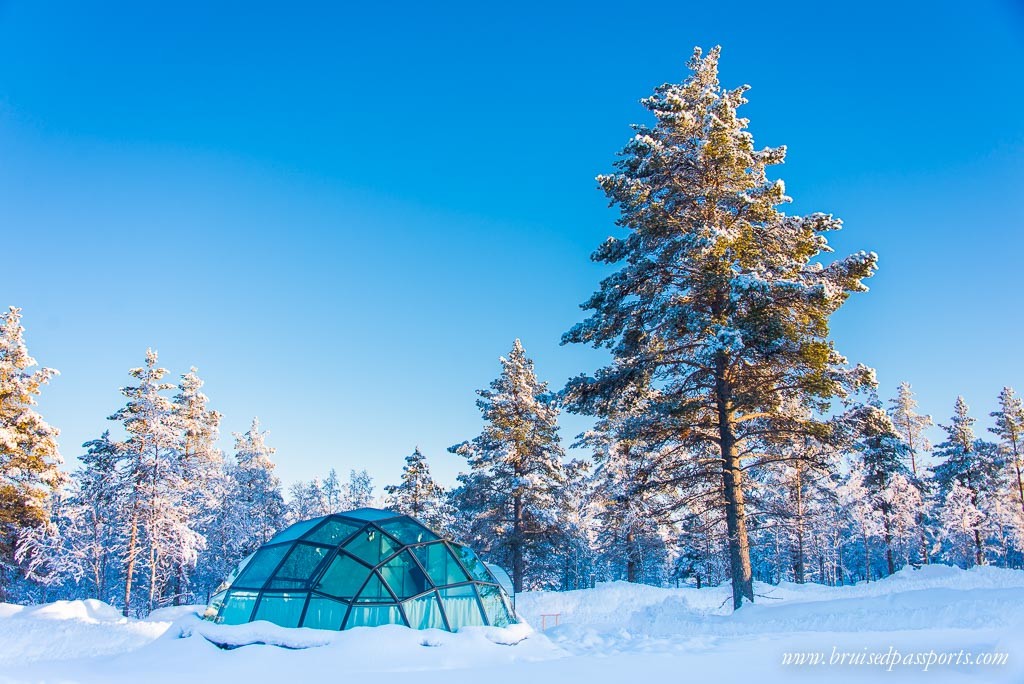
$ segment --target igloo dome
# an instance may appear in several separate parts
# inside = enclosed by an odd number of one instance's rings
[[[388,624],[405,625],[416,629],[437,628],[453,631],[464,626],[484,625],[505,626],[518,621],[502,583],[470,548],[443,538],[412,517],[380,509],[364,508],[295,523],[281,532],[240,563],[225,587],[214,596],[207,613],[214,621],[234,625],[263,619],[285,627],[309,627],[333,630]]]

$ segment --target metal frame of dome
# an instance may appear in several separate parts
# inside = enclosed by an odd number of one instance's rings
[[[482,625],[503,626],[518,622],[507,593],[489,569],[468,547],[440,537],[414,518],[381,509],[363,508],[295,523],[273,537],[239,565],[223,588],[214,596],[207,613],[216,622],[234,625],[264,619],[286,627],[310,627],[333,630],[398,623],[418,629],[437,628],[453,631],[464,626]]]

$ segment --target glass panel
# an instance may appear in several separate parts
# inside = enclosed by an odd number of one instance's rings
[[[478,592],[486,615],[489,623],[493,626],[502,627],[508,626],[512,622],[499,588],[492,585],[481,585],[475,586]]]
[[[297,580],[301,582],[309,581],[318,565],[334,550],[326,547],[315,547],[299,543],[294,546],[282,565],[274,575],[274,579],[268,587],[276,587],[279,583],[288,584],[288,580]],[[291,588],[283,586],[281,588]]]
[[[492,583],[497,583],[496,579],[492,576],[483,563],[472,550],[467,547],[459,545],[453,545],[454,550],[474,580]]]
[[[450,554],[445,544],[440,542],[433,544],[412,548],[413,552],[427,571],[429,578],[435,585],[440,586],[468,581],[469,578]]]
[[[290,526],[277,534],[266,543],[270,544],[291,540],[297,538],[320,522],[323,518],[320,517],[298,522]]]
[[[257,608],[254,620],[266,620],[284,627],[297,627],[308,594],[274,594],[264,593]]]
[[[436,540],[440,538],[426,528],[407,518],[404,518],[379,524],[380,527],[406,545]]]
[[[262,588],[266,581],[287,552],[292,548],[286,544],[281,546],[265,547],[260,549],[235,581],[232,586],[247,588]]]
[[[486,568],[505,592],[509,594],[513,593],[513,586],[512,581],[507,572],[500,566],[485,562],[484,564]]]
[[[472,585],[439,590],[444,610],[452,630],[467,626],[479,626],[485,624]]]
[[[310,533],[303,540],[334,546],[338,545],[357,530],[359,526],[353,523],[345,522],[340,520],[332,519]]]
[[[380,572],[384,580],[394,593],[401,599],[417,596],[430,588],[425,575],[410,555],[408,551],[404,551],[381,567]]]
[[[403,607],[411,627],[415,629],[426,629],[431,628],[446,629],[442,616],[441,609],[435,594],[431,594],[404,602]]]
[[[253,553],[244,558],[232,571],[222,584],[218,588],[218,590],[223,590],[229,588],[234,581],[250,562],[255,554]]]
[[[249,622],[255,605],[258,593],[246,591],[233,591],[228,593],[223,607],[220,614],[219,621],[225,624],[240,624]]]
[[[360,593],[357,599],[358,602],[394,602],[394,598],[387,590],[375,572],[371,577],[366,586]]]
[[[374,521],[397,517],[401,514],[392,511],[370,508],[360,508],[338,514],[343,516],[363,521]]]
[[[393,543],[384,535],[372,527],[368,527],[360,532],[344,546],[345,550],[363,560],[367,563],[374,566],[378,565],[382,559],[393,554],[397,550]]]
[[[360,626],[377,626],[387,624],[405,625],[397,605],[384,606],[367,606],[353,605],[344,628],[348,629]]]
[[[211,620],[216,622],[221,609],[224,605],[227,591],[219,591],[213,595],[208,605],[203,614],[203,618]]]
[[[344,554],[339,554],[331,563],[315,587],[316,590],[334,596],[351,600],[359,590],[371,571],[354,559]]]
[[[309,601],[305,617],[302,623],[302,627],[308,627],[335,630],[340,630],[348,607],[345,603],[324,597],[312,596]]]

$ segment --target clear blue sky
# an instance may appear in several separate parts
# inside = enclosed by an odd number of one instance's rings
[[[847,221],[833,242],[839,253],[868,248],[880,254],[880,274],[834,320],[837,345],[850,359],[877,367],[885,397],[904,379],[914,384],[924,409],[945,420],[961,392],[984,423],[1002,384],[1024,388],[1021,356],[1020,257],[1024,243],[1024,10],[1013,0],[967,3],[473,3],[436,7],[434,3],[229,3],[0,3],[0,304],[22,306],[31,353],[63,374],[46,390],[41,410],[63,432],[62,451],[70,463],[122,402],[118,390],[151,345],[175,376],[196,364],[228,435],[258,414],[278,451],[279,472],[286,481],[366,466],[380,483],[397,478],[404,457],[418,443],[447,483],[463,464],[444,448],[476,434],[480,424],[473,391],[488,384],[517,335],[553,387],[601,362],[598,351],[558,345],[603,273],[587,257],[615,227],[593,176],[607,170],[643,111],[636,101],[661,82],[682,80],[693,45],[723,45],[722,83],[753,85],[745,112],[758,145],[789,145],[789,161],[779,169],[798,212],[828,211]],[[585,423],[570,417],[563,432],[567,440]]]

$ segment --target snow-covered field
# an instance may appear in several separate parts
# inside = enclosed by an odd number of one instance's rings
[[[538,632],[522,624],[508,629],[469,628],[456,633],[411,630],[401,627],[361,628],[339,633],[305,629],[287,630],[265,623],[228,627],[203,622],[188,607],[158,611],[145,620],[126,620],[112,607],[97,601],[64,602],[28,607],[0,604],[0,682],[294,682],[314,679],[370,681],[371,673],[391,673],[374,679],[394,681],[413,671],[417,684],[448,682],[539,682],[746,681],[849,681],[1024,682],[1024,572],[985,567],[965,571],[941,565],[905,570],[881,582],[834,588],[811,585],[757,585],[758,603],[729,615],[727,588],[673,590],[614,583],[569,593],[526,593],[518,598],[518,611]],[[892,650],[925,662],[912,665],[829,665],[835,651],[863,658]],[[926,661],[961,653],[975,659],[979,654],[1008,653],[1006,665],[931,665],[925,672]],[[783,665],[785,653],[822,654],[821,664]],[[558,624],[541,632],[541,615],[558,613]]]

